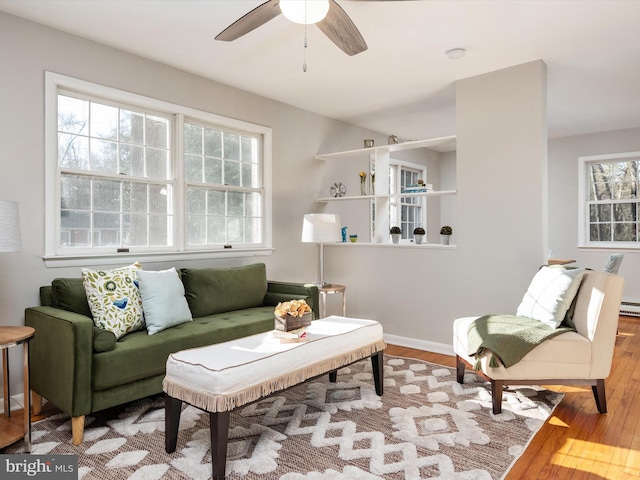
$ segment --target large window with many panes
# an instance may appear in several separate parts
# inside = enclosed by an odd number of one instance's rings
[[[55,88],[48,88],[51,105],[55,104],[55,121],[49,121],[47,129],[55,129],[55,154],[48,154],[48,162],[55,162],[55,168],[49,168],[48,197],[57,207],[48,209],[49,234],[52,239],[48,253],[58,255],[93,254],[124,252],[167,252],[220,250],[267,247],[270,240],[266,236],[268,217],[265,178],[265,137],[267,129],[209,114],[111,89],[55,76]]]

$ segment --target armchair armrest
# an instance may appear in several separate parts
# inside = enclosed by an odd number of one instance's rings
[[[319,295],[317,286],[312,284],[308,284],[273,281],[268,281],[268,290],[264,300],[264,305],[271,305],[275,306],[279,302],[283,302],[295,299],[304,299],[312,310],[314,319],[319,319]]]
[[[25,310],[25,324],[35,328],[35,335],[30,344],[30,381],[32,390],[46,398],[63,411],[73,417],[84,415],[91,412],[91,388],[93,325],[92,319],[83,315],[48,306],[30,307]]]

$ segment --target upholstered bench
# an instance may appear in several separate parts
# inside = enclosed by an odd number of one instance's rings
[[[268,332],[223,343],[178,352],[169,356],[163,386],[166,396],[165,424],[166,450],[170,454],[176,450],[180,413],[183,401],[210,413],[210,423],[213,479],[222,479],[225,475],[227,441],[230,413],[234,409],[323,374],[330,373],[330,380],[335,382],[337,369],[371,356],[375,388],[377,395],[383,394],[383,373],[382,360],[385,344],[381,325],[376,321],[332,316],[314,321],[307,331],[309,341],[304,343],[280,343]]]

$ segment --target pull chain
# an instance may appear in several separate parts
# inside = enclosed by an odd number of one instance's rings
[[[304,29],[304,42],[303,59],[303,63],[302,68],[303,66],[303,72],[307,72],[306,56],[306,52],[308,44],[307,39],[307,26],[305,22]],[[306,1],[305,3],[305,11],[306,9]]]

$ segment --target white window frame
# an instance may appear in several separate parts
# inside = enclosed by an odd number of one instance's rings
[[[390,182],[390,195],[397,195],[401,194],[401,171],[404,169],[419,171],[424,182],[427,183],[427,168],[426,166],[392,158],[389,158],[389,175],[395,171],[395,177],[393,182]],[[402,197],[392,196],[389,203],[390,212],[389,213],[389,226],[396,225],[393,219],[394,215],[390,209],[395,209],[395,218],[398,218],[397,223],[402,223],[401,219],[402,207]],[[419,199],[422,213],[422,226],[426,231],[427,219],[427,197],[414,197]],[[404,229],[400,243],[412,243],[414,238],[413,231],[405,232]],[[392,185],[396,185],[394,191],[391,191]]]
[[[110,264],[119,264],[130,261],[168,261],[194,259],[240,257],[272,254],[272,178],[271,173],[272,151],[272,128],[266,127],[143,96],[50,72],[45,72],[45,254],[43,258],[47,266],[84,266]],[[115,248],[109,253],[84,250],[77,253],[70,253],[59,247],[60,229],[60,184],[58,163],[57,114],[57,98],[60,90],[73,91],[120,104],[133,105],[143,109],[160,112],[174,116],[173,125],[173,158],[175,185],[174,221],[175,244],[165,249],[148,249],[138,250],[133,247],[127,252],[118,253]],[[186,214],[185,203],[186,198],[183,165],[182,130],[184,118],[190,118],[225,129],[262,136],[263,243],[254,245],[235,245],[231,248],[206,248],[194,249],[185,245],[184,225],[182,218]]]
[[[589,228],[590,223],[589,218],[589,206],[592,202],[589,199],[589,195],[588,188],[590,183],[589,178],[589,165],[595,163],[609,163],[619,161],[624,162],[634,158],[640,158],[640,152],[623,152],[625,153],[585,156],[578,157],[579,163],[579,187],[578,210],[578,248],[597,248],[607,250],[613,249],[617,250],[624,249],[640,249],[640,238],[635,242],[612,241],[610,242],[594,242],[590,241]],[[611,203],[616,203],[613,199]]]

